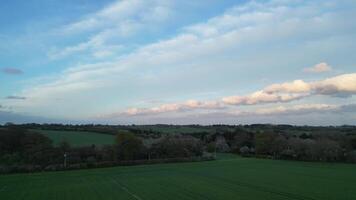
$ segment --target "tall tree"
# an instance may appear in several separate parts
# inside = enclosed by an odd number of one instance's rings
[[[128,133],[122,132],[124,133],[119,133],[116,138],[116,142],[117,146],[116,151],[117,149],[117,158],[120,160],[130,160],[139,159],[142,155],[144,148],[144,146],[142,140],[134,135],[133,133]]]

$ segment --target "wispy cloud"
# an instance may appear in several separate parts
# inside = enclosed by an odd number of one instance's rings
[[[20,96],[7,96],[6,99],[19,100],[26,100],[26,97]]]
[[[54,60],[63,58],[69,56],[79,54],[85,52],[90,51],[92,56],[96,58],[106,58],[114,54],[114,52],[118,52],[125,47],[122,45],[115,45],[105,44],[105,38],[101,38],[101,37],[102,36],[98,35],[91,38],[87,41],[82,43],[77,44],[73,46],[69,46],[62,49],[60,49],[54,48],[50,50],[48,54],[49,58]]]
[[[105,27],[115,27],[121,29],[121,34],[129,33],[131,28],[145,19],[157,17],[155,20],[162,20],[161,18],[164,12],[159,9],[165,9],[167,4],[168,3],[164,4],[163,1],[153,0],[144,1],[142,0],[124,0],[122,1],[117,1],[97,12],[89,15],[80,20],[65,26],[62,31],[65,33],[70,34],[97,29],[101,29]],[[122,23],[127,26],[121,26]],[[133,18],[137,18],[133,20]],[[120,32],[117,33],[120,34]]]
[[[17,113],[10,111],[8,111],[0,110],[0,124],[4,124],[9,122],[14,123],[69,123],[68,121],[61,119],[48,118],[37,116],[31,115],[24,113]],[[74,121],[70,123],[75,123]]]
[[[52,59],[58,59],[84,52],[90,51],[93,57],[100,58],[107,57],[119,52],[124,47],[120,42],[121,38],[129,38],[145,29],[145,33],[157,26],[158,27],[169,19],[174,11],[172,10],[172,1],[154,0],[124,0],[122,1],[117,1],[97,12],[90,14],[75,22],[68,24],[56,31],[61,34],[68,36],[79,34],[89,34],[90,36],[87,41],[62,48],[55,48],[47,55]]]
[[[24,73],[21,69],[9,67],[7,68],[2,68],[1,70],[4,74],[13,75],[20,75]]]
[[[324,62],[317,64],[311,67],[307,68],[304,69],[304,72],[313,73],[320,73],[325,72],[332,71],[332,67],[326,63]]]

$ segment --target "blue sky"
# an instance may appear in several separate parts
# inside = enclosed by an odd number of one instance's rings
[[[216,0],[192,1],[157,0],[110,0],[96,1],[92,0],[64,1],[47,0],[10,1],[4,0],[0,7],[0,122],[86,122],[124,124],[134,123],[138,124],[159,123],[184,124],[199,123],[203,124],[224,123],[229,124],[252,123],[282,123],[319,125],[354,124],[356,119],[356,59],[354,55],[356,32],[356,24],[351,19],[356,18],[356,3],[352,1],[325,0],[321,1],[281,0],[260,1]]]

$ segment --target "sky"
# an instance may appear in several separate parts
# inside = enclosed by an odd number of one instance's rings
[[[0,7],[0,123],[12,122],[19,123],[88,123],[121,124],[241,124],[263,123],[307,125],[331,125],[356,124],[356,22],[356,0],[317,0],[313,1],[291,0],[271,0],[257,1],[235,0],[205,0],[189,1],[167,0],[60,0],[2,0]]]

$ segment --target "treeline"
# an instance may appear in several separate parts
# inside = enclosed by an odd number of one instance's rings
[[[266,125],[262,124],[231,126],[222,125],[204,126],[194,125],[184,126],[162,125],[138,126],[133,125],[127,126],[92,125],[32,124],[18,125],[8,124],[0,128],[0,172],[5,173],[31,171],[72,169],[109,166],[141,164],[162,162],[195,161],[212,157],[217,152],[229,152],[239,154],[243,156],[308,161],[339,162],[356,163],[356,127],[352,126],[326,127],[293,126],[287,125]],[[62,141],[59,146],[54,146],[51,140],[40,133],[35,133],[37,129],[52,130],[91,131],[101,130],[103,134],[117,134],[115,145],[77,147],[73,147],[66,141]],[[199,131],[185,133],[171,134],[154,131],[172,128],[180,129],[184,127],[190,127],[184,130],[191,130],[195,128]]]
[[[147,138],[157,138],[169,134],[170,131],[160,131],[163,130],[178,130],[182,129],[184,131],[178,132],[185,135],[191,135],[195,136],[200,133],[201,134],[206,134],[210,133],[215,132],[215,126],[208,126],[206,127],[198,125],[186,125],[182,126],[178,125],[159,125],[161,124],[153,125],[115,125],[93,124],[79,124],[75,125],[71,124],[39,124],[35,123],[23,124],[16,124],[8,123],[4,125],[0,125],[0,129],[2,127],[7,128],[5,127],[17,126],[15,127],[31,130],[43,130],[66,131],[82,131],[99,133],[103,134],[116,135],[118,131],[123,132],[130,132],[140,137]],[[186,132],[185,129],[187,127],[193,130],[197,129],[199,131],[190,132]],[[221,128],[225,129],[226,127]]]
[[[271,130],[254,132],[238,129],[233,133],[225,133],[224,138],[226,141],[226,146],[227,150],[245,156],[252,156],[276,159],[285,159],[292,160],[311,161],[340,162],[347,162],[356,163],[356,135],[352,134],[331,133],[319,133],[309,134],[305,133],[297,135],[272,131]],[[218,146],[224,144],[222,141],[222,144],[217,143]]]
[[[166,136],[158,139],[144,140],[132,133],[125,132],[117,134],[116,141],[114,145],[97,146],[93,145],[84,147],[73,147],[66,141],[62,141],[59,146],[54,146],[51,140],[42,134],[14,126],[0,129],[0,173],[30,172],[39,171],[52,171],[68,169],[76,169],[113,166],[120,165],[130,165],[156,163],[193,161],[208,160],[213,159],[210,157],[202,157],[203,153],[203,145],[201,141],[195,138],[187,136]]]
[[[57,130],[64,131],[84,131],[115,135],[117,134],[118,130],[123,131],[131,132],[137,135],[155,135],[153,136],[162,135],[172,132],[172,130],[177,133],[193,135],[199,133],[203,134],[232,132],[237,129],[247,130],[251,132],[268,131],[279,133],[290,133],[294,134],[303,133],[314,133],[318,134],[331,133],[356,134],[356,126],[345,125],[343,126],[302,126],[284,125],[262,124],[240,125],[225,125],[221,124],[204,126],[202,125],[168,125],[164,124],[148,125],[115,125],[93,124],[79,124],[75,125],[71,124],[41,124],[32,123],[28,124],[20,124],[15,126],[27,129]],[[14,126],[12,123],[8,123],[0,127]],[[169,130],[171,131],[164,131]]]

